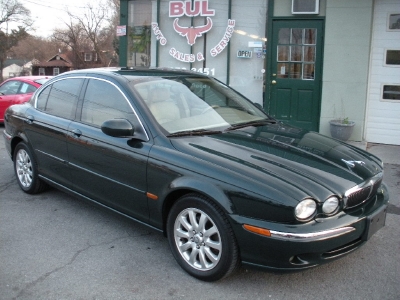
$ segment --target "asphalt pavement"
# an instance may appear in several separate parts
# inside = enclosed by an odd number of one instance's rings
[[[3,138],[0,136],[0,300],[17,299],[37,300],[44,299],[186,299],[283,299],[400,299],[400,163],[389,158],[391,154],[384,154],[388,147],[381,145],[368,145],[367,150],[374,153],[385,150],[382,157],[386,162],[384,179],[389,188],[391,199],[385,226],[374,235],[369,242],[358,250],[341,259],[313,269],[297,273],[277,274],[242,268],[231,276],[215,283],[206,283],[188,276],[176,263],[169,249],[167,239],[161,234],[141,225],[61,192],[54,189],[33,196],[23,193],[18,187],[11,162],[5,150]],[[399,147],[394,146],[389,152],[399,159]],[[0,133],[5,128],[0,125]]]

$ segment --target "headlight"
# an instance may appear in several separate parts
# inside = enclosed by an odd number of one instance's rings
[[[322,207],[322,211],[326,214],[331,214],[335,212],[338,209],[339,205],[339,199],[336,197],[329,197],[324,203]]]
[[[298,204],[295,209],[295,216],[300,220],[306,220],[310,218],[314,213],[315,215],[317,205],[315,201],[311,199],[305,199]]]

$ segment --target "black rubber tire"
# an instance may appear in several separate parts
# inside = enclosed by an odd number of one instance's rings
[[[172,253],[179,264],[187,273],[194,277],[204,281],[215,281],[224,278],[233,272],[239,264],[239,251],[233,231],[225,214],[220,208],[208,199],[198,194],[189,194],[178,199],[171,209],[168,216],[167,223],[167,234]],[[189,219],[190,213],[197,221]],[[187,230],[193,224],[194,230]],[[204,224],[204,226],[196,226],[200,224]],[[184,247],[179,248],[178,244]]]
[[[13,161],[14,165],[14,171],[19,185],[22,190],[26,193],[30,194],[34,194],[39,193],[43,191],[47,188],[47,184],[42,181],[38,176],[37,165],[34,157],[32,154],[32,152],[25,142],[20,142],[16,147],[14,153]]]

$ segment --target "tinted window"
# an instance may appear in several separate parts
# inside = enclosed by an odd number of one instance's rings
[[[85,94],[84,99],[81,117],[81,121],[99,126],[105,121],[107,120],[119,118],[124,118],[132,121],[134,119],[132,109],[123,95],[117,88],[108,82],[105,81],[92,79],[90,80]]]
[[[83,80],[75,78],[71,79],[60,80],[52,84],[49,96],[44,110],[49,113],[58,116],[70,119],[74,119],[77,104],[80,90]]]
[[[48,97],[51,90],[51,86],[48,86],[38,95],[37,100],[37,109],[41,110],[45,110],[47,102]]]

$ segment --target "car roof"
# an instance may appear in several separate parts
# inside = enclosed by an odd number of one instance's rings
[[[31,82],[38,83],[35,81],[42,79],[49,79],[53,77],[51,76],[17,76],[19,77],[15,77],[9,78],[3,82],[14,80],[22,81],[27,82]]]
[[[148,68],[140,67],[110,67],[108,68],[99,68],[87,69],[75,70],[60,74],[62,75],[79,74],[91,74],[117,75],[128,76],[158,76],[189,76],[208,77],[207,75],[200,73],[188,70],[177,69],[161,67],[152,67]]]

